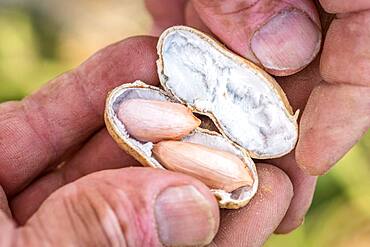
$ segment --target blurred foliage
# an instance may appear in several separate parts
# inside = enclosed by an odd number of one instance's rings
[[[67,69],[68,65],[59,59],[57,52],[58,39],[57,32],[51,32],[52,22],[46,19],[42,20],[42,17],[36,12],[30,9],[0,8],[0,35],[1,39],[0,46],[0,101],[15,99],[19,99],[33,90],[39,87],[48,79],[54,77],[56,73]],[[38,27],[40,22],[48,23],[48,28],[42,28]]]
[[[106,1],[104,5],[99,1],[70,0],[61,3],[75,7],[82,3],[82,10],[93,4],[99,4],[94,8],[103,12],[94,12],[93,17],[103,22],[107,13],[115,13],[116,16],[107,17],[113,28],[108,32],[104,25],[98,29],[86,29],[92,18],[84,16],[87,20],[85,24],[75,24],[83,19],[79,13],[68,17],[69,9],[64,10],[65,17],[50,14],[56,1],[41,1],[45,7],[41,8],[36,4],[22,4],[2,6],[0,2],[0,101],[20,99],[42,85],[49,79],[81,62],[85,55],[90,54],[99,47],[115,41],[120,37],[126,37],[133,34],[145,32],[148,28],[149,18],[143,9],[143,1]],[[285,246],[370,246],[370,131],[338,164],[330,173],[319,179],[317,189],[312,206],[302,226],[291,234],[273,236],[265,245],[269,247]],[[123,13],[114,11],[118,5],[123,5]],[[98,35],[104,30],[104,37]],[[133,26],[133,19],[137,26]],[[136,15],[136,20],[131,16]],[[126,25],[129,32],[125,31]]]
[[[370,132],[368,132],[356,146],[340,160],[336,166],[326,175],[319,179],[316,191],[311,208],[306,217],[305,222],[299,229],[287,235],[277,235],[272,237],[265,246],[271,247],[274,246],[316,246],[314,247],[334,246],[343,247],[348,246],[355,247],[370,246],[370,155],[369,151],[370,143]]]

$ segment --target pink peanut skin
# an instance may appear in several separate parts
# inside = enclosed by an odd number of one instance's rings
[[[163,140],[177,140],[189,134],[193,130],[200,125],[201,121],[193,115],[190,109],[180,104],[168,102],[140,99],[131,99],[122,103],[118,111],[118,118],[123,122],[128,133],[135,138],[141,141],[148,142],[157,142]]]

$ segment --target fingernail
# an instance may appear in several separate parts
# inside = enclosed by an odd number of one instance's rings
[[[288,10],[280,13],[259,29],[254,35],[251,42],[251,48],[257,58],[265,68],[275,71],[281,71],[276,73],[276,75],[286,75],[295,73],[310,63],[316,56],[320,48],[321,38],[321,32],[315,23],[303,12],[296,10]]]
[[[218,227],[218,223],[213,213],[212,206],[212,202],[204,197],[196,188],[190,185],[175,187],[168,188],[159,195],[156,201],[155,210],[155,215],[160,239],[163,244],[167,246],[175,246],[204,245],[209,244],[215,235]]]

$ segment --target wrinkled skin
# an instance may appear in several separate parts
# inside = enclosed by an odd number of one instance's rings
[[[322,7],[333,13],[342,13],[334,20],[320,9],[324,44],[322,52],[311,64],[318,40],[319,21],[313,3],[307,0],[243,0],[236,1],[202,0],[193,1],[177,0],[147,0],[147,6],[154,18],[154,32],[159,32],[168,26],[176,24],[188,24],[214,34],[231,49],[265,67],[269,72],[278,75],[296,74],[278,79],[295,109],[301,109],[300,136],[296,150],[285,157],[257,165],[261,182],[257,194],[248,206],[240,210],[225,210],[220,213],[215,200],[206,187],[198,181],[185,175],[145,168],[127,168],[138,165],[135,160],[120,150],[108,135],[103,123],[104,100],[108,91],[121,83],[140,79],[154,85],[158,84],[155,65],[157,39],[152,37],[134,37],[112,45],[100,51],[79,67],[54,79],[37,92],[18,102],[7,102],[0,105],[0,246],[39,246],[42,241],[46,245],[121,245],[126,246],[201,245],[211,242],[216,246],[261,246],[273,232],[286,233],[300,225],[311,202],[317,175],[322,175],[357,142],[370,125],[370,73],[370,24],[370,1],[364,0],[321,0]],[[264,23],[283,11],[284,18],[275,17],[278,23],[289,26],[281,28],[288,45],[277,49],[281,38],[271,24],[261,32]],[[317,38],[301,39],[289,34],[289,30],[311,33]],[[293,14],[284,12],[284,8],[289,5],[293,10]],[[271,44],[270,52],[264,54],[266,44]],[[300,59],[292,61],[291,54]],[[257,39],[253,34],[258,31]]]

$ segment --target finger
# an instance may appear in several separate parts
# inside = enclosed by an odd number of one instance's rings
[[[342,157],[361,137],[366,132],[370,126],[370,88],[358,86],[322,84],[314,89],[309,99],[301,120],[299,139],[296,150],[296,155],[297,161],[303,170],[312,175],[322,175]]]
[[[221,216],[220,229],[214,240],[215,246],[246,246],[250,247],[257,246],[261,246],[274,231],[284,216],[288,208],[293,195],[292,185],[287,175],[281,170],[271,165],[263,164],[257,164],[257,168],[260,181],[257,193],[247,206],[239,210],[226,210],[222,211]]]
[[[25,243],[29,246],[36,246],[46,241],[52,246],[108,246],[112,245],[123,246],[181,246],[205,245],[211,241],[217,231],[219,220],[219,215],[217,203],[207,187],[190,177],[169,172],[150,168],[123,168],[125,169],[104,171],[92,174],[62,188],[49,197],[26,225],[18,230],[19,244]]]
[[[195,9],[192,1],[188,1],[185,8],[185,23],[186,25],[197,29],[205,33],[212,35],[212,33],[199,16]]]
[[[315,190],[316,183],[317,177],[306,175],[299,167],[295,160],[294,152],[281,158],[268,161],[275,165],[284,171],[289,177],[292,183],[294,195],[292,199],[288,209],[283,219],[280,223],[278,227],[275,231],[275,233],[284,234],[290,232],[300,226],[304,222],[304,218],[311,204]]]
[[[365,72],[370,69],[370,61],[366,56],[366,51],[370,48],[367,36],[370,32],[369,11],[353,14],[333,21],[328,31],[321,59],[321,73],[325,80],[337,84],[329,85],[323,84],[314,90],[309,100],[300,124],[300,136],[296,152],[297,161],[306,172],[313,175],[320,175],[324,173],[331,167],[357,142],[370,126],[369,113],[369,87],[343,85],[347,83],[368,86],[370,77]]]
[[[147,37],[136,37],[117,43],[106,48],[96,54],[86,62],[76,69],[61,76],[49,83],[39,91],[18,103],[14,103],[10,106],[0,107],[0,183],[8,194],[13,194],[18,191],[29,182],[49,165],[59,163],[61,158],[72,147],[83,142],[96,131],[103,126],[103,111],[106,94],[112,88],[124,82],[129,82],[139,78],[153,84],[157,82],[155,63],[156,57],[156,39]]]
[[[369,54],[370,46],[370,10],[359,13],[352,14],[342,18],[333,20],[333,21],[328,31],[324,46],[323,52],[321,56],[321,72],[325,81],[333,83],[348,83],[366,86],[370,86],[370,58]]]
[[[129,155],[122,151],[113,140],[105,128],[97,134],[78,152],[60,168],[53,171],[38,179],[19,194],[11,200],[11,206],[14,218],[17,222],[21,224],[25,223],[49,195],[59,188],[80,178],[94,172],[109,169],[113,169],[137,165],[137,161]]]
[[[181,25],[185,24],[185,20],[184,13],[185,6],[188,0],[146,0],[145,3],[147,8],[153,19],[152,34],[157,36],[161,33],[167,28],[174,25]]]
[[[352,1],[344,0],[320,0],[321,5],[324,7],[325,11],[329,12],[330,13],[345,13],[358,11],[368,9],[370,9],[370,1],[366,0],[356,0]]]
[[[272,0],[247,0],[229,1],[216,0],[212,1],[202,0],[193,0],[194,6],[202,20],[208,27],[215,34],[228,46],[233,50],[243,56],[253,61],[262,65],[267,71],[276,75],[289,75],[298,72],[309,64],[315,57],[320,50],[321,38],[321,29],[318,14],[313,3],[309,0],[292,0],[288,1]]]

